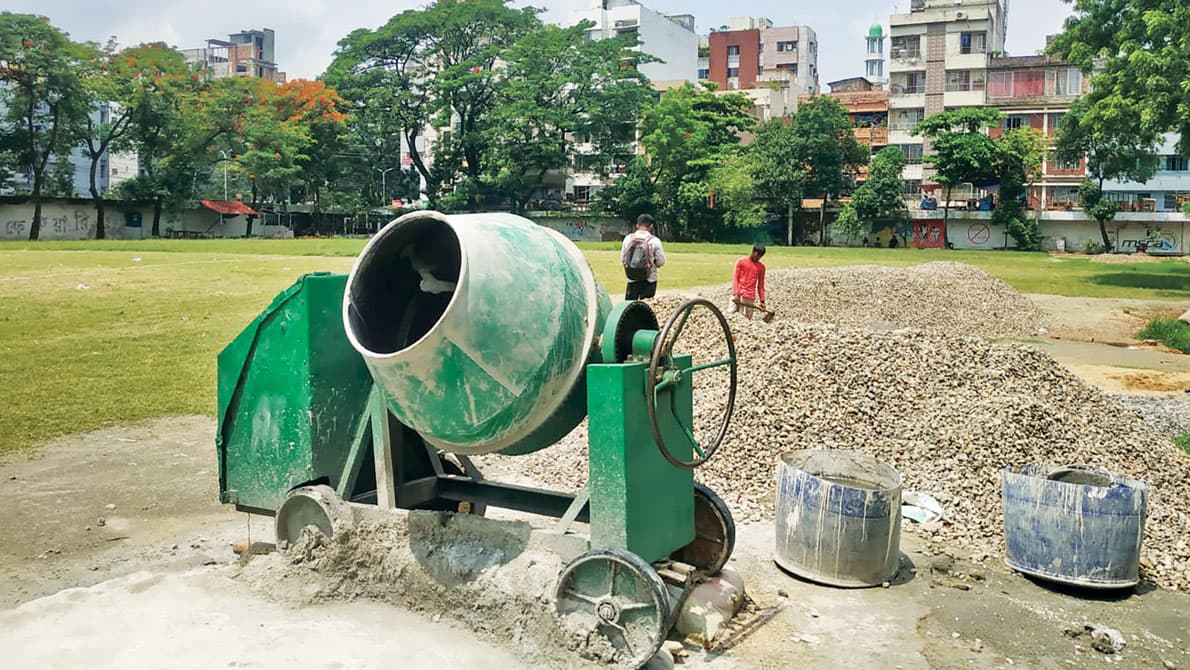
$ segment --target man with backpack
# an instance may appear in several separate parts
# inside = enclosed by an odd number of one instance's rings
[[[652,234],[654,223],[653,217],[647,214],[642,214],[637,218],[635,231],[624,238],[621,257],[628,281],[625,300],[649,299],[655,297],[658,278],[657,269],[666,263],[666,257],[660,240]]]

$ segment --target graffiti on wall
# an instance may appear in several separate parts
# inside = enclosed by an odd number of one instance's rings
[[[919,249],[938,248],[936,249],[945,248],[945,239],[942,221],[915,221],[913,227],[913,239],[912,246]]]
[[[1178,248],[1178,242],[1176,237],[1173,233],[1161,231],[1157,231],[1156,233],[1145,239],[1122,240],[1119,244],[1121,250],[1127,252],[1134,252],[1144,249],[1151,252],[1175,252]]]
[[[70,212],[47,213],[43,216],[39,236],[45,238],[76,239],[85,239],[93,237],[95,232],[95,225],[92,219],[93,212],[81,209]],[[13,218],[6,219],[0,228],[0,237],[8,239],[27,239],[31,229],[32,217],[27,217]]]

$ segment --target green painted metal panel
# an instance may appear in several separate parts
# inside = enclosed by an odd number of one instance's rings
[[[626,549],[651,562],[665,558],[694,539],[693,471],[675,468],[664,459],[651,434],[645,404],[647,365],[637,363],[616,365],[593,365],[588,367],[590,521],[592,546]],[[658,412],[662,430],[669,446],[688,444],[683,431],[669,412],[665,394],[676,393],[677,415],[689,426],[692,420],[693,388],[688,378],[664,393],[660,401],[667,410]],[[692,363],[690,356],[674,356],[678,366],[687,367]],[[675,450],[675,456],[687,459],[692,455]]]
[[[361,357],[352,349],[345,336],[340,316],[346,276],[321,273],[304,276],[282,293],[220,353],[218,360],[218,423],[216,439],[220,476],[221,501],[262,510],[276,510],[291,487],[324,476],[336,487],[373,382]]]

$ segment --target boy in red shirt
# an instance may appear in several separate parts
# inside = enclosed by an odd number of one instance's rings
[[[765,307],[765,291],[764,282],[766,270],[764,264],[760,262],[767,250],[763,244],[755,244],[749,257],[739,259],[735,266],[732,285],[732,301],[728,311],[740,313],[750,320],[757,306],[763,311]]]

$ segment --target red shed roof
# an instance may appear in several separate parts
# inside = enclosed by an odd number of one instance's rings
[[[240,201],[208,200],[199,201],[202,206],[224,215],[237,215],[258,216],[258,213]]]

